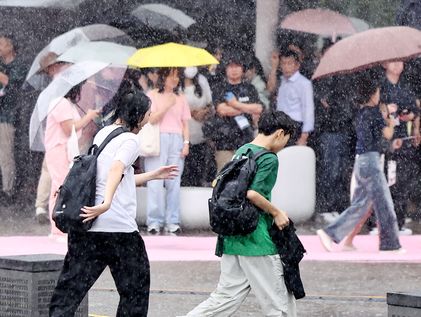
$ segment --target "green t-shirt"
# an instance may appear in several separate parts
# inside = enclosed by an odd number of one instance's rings
[[[224,254],[248,256],[258,256],[273,255],[278,253],[275,244],[273,243],[268,231],[272,224],[273,218],[269,213],[261,213],[259,221],[256,230],[247,235],[243,235],[224,237],[223,250]],[[278,170],[278,158],[274,155],[267,154],[257,158],[257,171],[250,188],[251,189],[259,193],[270,201],[271,199],[271,193],[276,181]],[[251,149],[253,153],[257,153],[265,148],[252,144],[246,144],[237,150],[235,155],[239,156],[246,153],[248,149]]]

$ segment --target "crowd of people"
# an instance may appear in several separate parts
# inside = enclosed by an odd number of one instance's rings
[[[45,121],[45,155],[39,180],[35,213],[39,222],[51,222],[51,238],[69,242],[64,268],[53,296],[50,311],[52,316],[69,316],[107,265],[110,267],[121,297],[118,314],[147,316],[149,290],[149,266],[145,249],[136,222],[136,201],[135,186],[147,185],[147,230],[148,234],[180,234],[180,186],[208,186],[225,164],[248,149],[256,151],[262,147],[277,153],[286,145],[308,146],[314,149],[317,159],[317,211],[329,224],[317,232],[326,251],[332,250],[332,242],[338,243],[347,237],[344,248],[353,249],[352,239],[371,215],[371,231],[379,235],[381,251],[400,251],[399,234],[412,234],[405,226],[408,217],[416,218],[418,214],[410,214],[409,202],[419,199],[415,190],[421,169],[420,141],[420,108],[419,83],[405,77],[405,63],[397,61],[384,63],[379,67],[358,74],[337,76],[315,81],[310,79],[316,61],[307,57],[297,41],[284,42],[272,55],[270,71],[267,78],[260,63],[253,53],[240,50],[233,46],[211,48],[212,52],[221,64],[204,67],[128,69],[115,96],[101,109],[84,111],[79,104],[85,81],[71,88],[51,109]],[[258,172],[250,189],[250,200],[269,214],[262,216],[260,229],[245,237],[226,237],[224,241],[220,283],[210,298],[190,312],[187,316],[200,316],[223,310],[228,314],[236,310],[252,286],[266,315],[275,312],[295,317],[295,302],[283,283],[281,263],[275,247],[268,234],[268,224],[274,220],[280,230],[289,223],[286,213],[270,203],[271,192],[276,179],[278,161],[272,157],[257,162]],[[98,159],[97,197],[95,206],[82,208],[81,215],[86,220],[97,218],[87,235],[64,235],[55,227],[52,216],[56,192],[70,168],[73,154],[69,152],[69,141],[74,136],[84,143],[81,147],[83,152],[92,144],[100,144],[113,129],[124,126],[128,132],[118,137]],[[18,116],[19,93],[25,77],[16,43],[11,36],[0,35],[0,164],[2,183],[2,200],[11,203],[18,189],[13,185],[16,178],[14,154],[15,123]],[[159,126],[160,154],[141,158],[137,133],[147,123]],[[41,59],[41,70],[53,79],[70,65],[56,61],[56,56],[48,54]],[[351,201],[349,191],[353,172],[357,183]],[[275,271],[277,279],[260,274]],[[77,295],[71,298],[62,294],[69,291]],[[131,246],[121,250],[122,245]]]
[[[252,53],[230,47],[216,46],[210,50],[219,61],[219,65],[175,69],[155,68],[126,71],[125,80],[145,92],[152,99],[152,115],[149,123],[159,124],[161,149],[160,156],[143,158],[137,163],[138,169],[148,171],[162,164],[177,164],[180,170],[180,177],[170,181],[153,181],[148,184],[147,224],[149,233],[158,233],[163,229],[172,233],[179,233],[179,194],[180,186],[209,186],[216,174],[232,157],[237,148],[253,139],[259,116],[266,108],[285,112],[298,123],[299,131],[290,139],[290,144],[311,146],[315,151],[317,159],[317,190],[316,211],[328,222],[334,221],[350,202],[349,190],[358,132],[355,128],[358,105],[356,101],[356,75],[343,75],[312,81],[311,75],[317,63],[316,59],[307,57],[297,41],[293,39],[282,43],[271,59],[271,68],[266,77],[260,62]],[[371,70],[370,74],[380,83],[380,102],[395,119],[396,128],[391,141],[383,143],[384,168],[389,184],[397,217],[400,234],[411,234],[411,229],[404,227],[408,217],[417,218],[418,213],[409,214],[410,201],[418,202],[420,194],[413,188],[421,169],[421,163],[418,146],[420,142],[419,107],[418,84],[405,75],[408,66],[401,62],[390,62]],[[41,223],[50,220],[54,194],[68,172],[70,156],[65,154],[66,143],[74,126],[78,136],[88,140],[83,147],[85,151],[91,144],[97,128],[94,123],[101,116],[112,111],[116,101],[116,97],[100,111],[81,112],[77,99],[79,87],[74,87],[49,115],[46,123],[45,156],[38,185],[36,204],[36,217]],[[25,77],[13,37],[1,36],[0,41],[0,94],[0,129],[2,150],[0,160],[3,200],[12,202],[15,180],[14,139],[18,93]],[[52,79],[70,65],[56,60],[57,56],[50,52],[40,60],[41,70]],[[376,220],[373,216],[368,222],[373,234],[377,233]],[[321,48],[320,55],[333,43]]]

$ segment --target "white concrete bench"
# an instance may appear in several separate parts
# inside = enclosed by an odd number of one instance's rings
[[[311,217],[314,212],[315,204],[315,154],[311,148],[303,146],[293,146],[285,149],[278,153],[279,163],[278,178],[275,186],[272,192],[272,202],[283,210],[285,210],[293,221],[298,224],[307,221]],[[181,227],[189,229],[209,229],[208,201],[212,193],[212,188],[192,187],[181,187]],[[139,224],[144,225],[146,221],[146,213],[147,191],[145,187],[137,188],[137,199],[138,205],[137,220]]]

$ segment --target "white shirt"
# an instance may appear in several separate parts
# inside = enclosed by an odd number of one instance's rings
[[[133,166],[132,165],[140,154],[140,149],[137,136],[132,133],[123,133],[110,141],[98,157],[97,164],[96,195],[95,205],[103,203],[108,174],[111,166],[114,161],[120,161],[125,165],[124,176],[118,186],[112,201],[110,209],[98,217],[94,222],[92,228],[88,231],[95,232],[121,232],[128,233],[138,231],[138,227],[135,220],[137,208],[136,189]],[[98,132],[94,139],[94,144],[99,146],[111,132],[120,126],[115,125],[111,125],[105,127]]]
[[[201,109],[212,103],[212,95],[210,87],[206,77],[199,73],[198,82],[202,90],[202,96],[200,97],[195,94],[195,85],[189,86],[184,88],[184,92],[191,111]],[[196,121],[193,117],[189,120],[189,124],[190,144],[199,144],[205,141],[202,130],[203,122]]]
[[[311,81],[302,75],[298,71],[287,79],[282,75],[281,84],[278,91],[277,100],[277,110],[282,111],[289,115],[294,120],[303,123],[302,132],[310,132],[314,130],[314,108],[313,89]]]

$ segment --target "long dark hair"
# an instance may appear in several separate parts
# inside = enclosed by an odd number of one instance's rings
[[[194,94],[196,94],[199,98],[202,97],[203,93],[203,90],[199,82],[199,77],[200,73],[199,72],[190,80],[192,80],[194,87]],[[180,86],[183,92],[185,88],[185,83],[184,81],[186,77],[183,72],[182,74],[181,72],[180,79]]]
[[[149,98],[137,87],[133,86],[132,89],[123,91],[120,97],[119,102],[116,106],[114,115],[112,117],[112,121],[114,122],[119,119],[126,123],[126,127],[130,130],[132,130],[138,127],[138,123],[143,120],[144,117],[150,108],[151,102]]]
[[[82,86],[86,83],[86,80],[85,80],[70,89],[64,97],[64,98],[69,99],[72,103],[76,104],[80,101],[81,95],[81,90]]]
[[[166,79],[173,70],[177,70],[180,78],[181,71],[180,73],[180,68],[174,68],[160,68],[158,71],[158,75],[157,86],[159,94],[164,92],[165,82]],[[178,85],[174,89],[174,93],[178,95],[180,86],[181,79]]]

